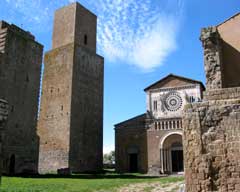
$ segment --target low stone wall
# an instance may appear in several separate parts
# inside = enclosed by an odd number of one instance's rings
[[[2,166],[2,162],[3,156],[2,158],[3,153],[2,150],[3,134],[5,123],[7,119],[8,112],[7,108],[8,108],[7,102],[3,100],[0,100],[0,182],[1,182]]]
[[[205,101],[212,100],[219,101],[217,100],[222,100],[231,99],[240,98],[240,87],[236,87],[234,88],[228,88],[212,90],[208,90],[207,92],[204,92],[204,99]]]
[[[211,192],[215,191],[220,192],[239,192],[240,188],[240,99],[239,88],[235,88],[231,89],[223,89],[210,91],[205,94],[205,99],[209,100],[202,103],[190,104],[185,107],[185,114],[183,122],[184,132],[183,138],[185,166],[186,192]]]

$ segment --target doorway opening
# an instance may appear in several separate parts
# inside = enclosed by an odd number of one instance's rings
[[[9,169],[9,173],[10,175],[14,175],[15,173],[15,155],[11,155],[10,160]]]
[[[134,173],[138,172],[138,154],[136,153],[132,153],[134,154],[129,154],[129,172]]]
[[[183,172],[183,151],[181,150],[172,150],[171,154],[172,156],[172,172]]]

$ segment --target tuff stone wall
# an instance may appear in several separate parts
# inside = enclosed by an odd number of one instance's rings
[[[3,171],[8,174],[11,166],[12,173],[33,172],[37,172],[38,156],[38,138],[36,133],[36,129],[38,109],[38,104],[42,58],[43,46],[34,40],[34,36],[14,25],[11,25],[1,20],[0,25],[0,91],[0,97],[8,101],[9,105],[9,119],[6,125],[4,148],[4,154]]]
[[[237,96],[233,99],[221,99],[221,93],[217,99],[207,101],[197,104],[191,105],[187,105],[185,109],[184,128],[184,133],[183,140],[185,151],[184,150],[185,166],[186,192],[208,192],[213,191],[230,192],[238,192],[240,188],[240,150],[239,152],[240,144],[240,92],[238,88],[229,89],[232,93],[229,94],[229,98],[233,92]],[[216,98],[216,94],[214,93],[207,95]],[[220,90],[225,92],[225,97],[227,94],[227,90]]]
[[[240,92],[239,75],[235,75],[231,76],[229,72],[234,71],[228,68],[234,63],[235,70],[240,68],[239,60],[226,60],[226,58],[235,58],[236,50],[229,52],[229,49],[226,49],[226,42],[230,45],[234,47],[239,40],[239,25],[240,17],[238,16],[230,19],[219,26],[227,25],[231,21],[231,28],[225,28],[219,33],[219,27],[213,27],[202,29],[201,39],[203,43],[204,53],[205,69],[207,81],[207,89],[204,95],[204,101],[196,104],[189,104],[185,106],[185,111],[183,123],[184,133],[183,137],[184,145],[185,176],[186,184],[186,192],[238,192],[240,188],[240,111]],[[226,33],[226,29],[234,32],[231,37]],[[234,44],[229,41],[229,37],[235,39]]]
[[[41,104],[40,117],[38,124],[38,133],[40,137],[39,173],[57,172],[63,170],[74,172],[97,171],[102,169],[103,124],[103,89],[104,59],[96,54],[94,46],[92,44],[96,43],[96,33],[95,29],[96,25],[96,17],[78,3],[74,3],[57,11],[55,15],[55,19],[53,39],[53,50],[49,51],[45,56],[45,71],[43,79],[42,100]],[[84,41],[85,35],[89,38],[87,42]],[[82,33],[86,28],[88,33]],[[92,30],[87,30],[88,26]],[[93,34],[95,38],[92,39]]]
[[[204,59],[206,78],[206,89],[218,89],[223,88],[223,84],[222,63],[222,49],[221,45],[222,41],[220,38],[219,34],[216,27],[208,27],[210,28],[206,28],[202,29],[200,40],[203,42],[204,52]]]
[[[0,99],[0,185],[1,183],[1,179],[2,171],[3,167],[2,166],[3,154],[2,145],[3,147],[4,131],[6,122],[8,115],[8,105],[6,101]]]

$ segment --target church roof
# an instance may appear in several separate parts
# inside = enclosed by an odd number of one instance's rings
[[[166,87],[174,87],[181,86],[189,84],[198,84],[203,88],[201,89],[205,90],[205,87],[201,81],[199,81],[192,79],[180,76],[173,74],[169,74],[160,80],[156,82],[144,89],[145,92],[151,89],[154,89]],[[176,81],[173,81],[174,80]]]
[[[129,126],[129,122],[130,124],[134,124],[134,126],[135,127],[136,127],[135,125],[141,123],[145,122],[145,120],[147,116],[147,114],[145,113],[140,115],[139,115],[127,120],[114,125],[115,127],[116,128],[121,127],[121,129],[123,125],[123,128],[125,124],[128,128]]]

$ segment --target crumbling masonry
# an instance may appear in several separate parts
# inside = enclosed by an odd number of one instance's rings
[[[239,79],[240,69],[240,52],[240,16],[238,14],[216,27],[211,27],[203,29],[200,38],[203,44],[204,52],[204,59],[207,82],[207,89],[204,95],[204,101],[200,103],[188,104],[185,108],[185,115],[183,124],[184,130],[183,140],[184,146],[185,175],[186,183],[186,192],[239,192],[240,188],[240,77]]]

